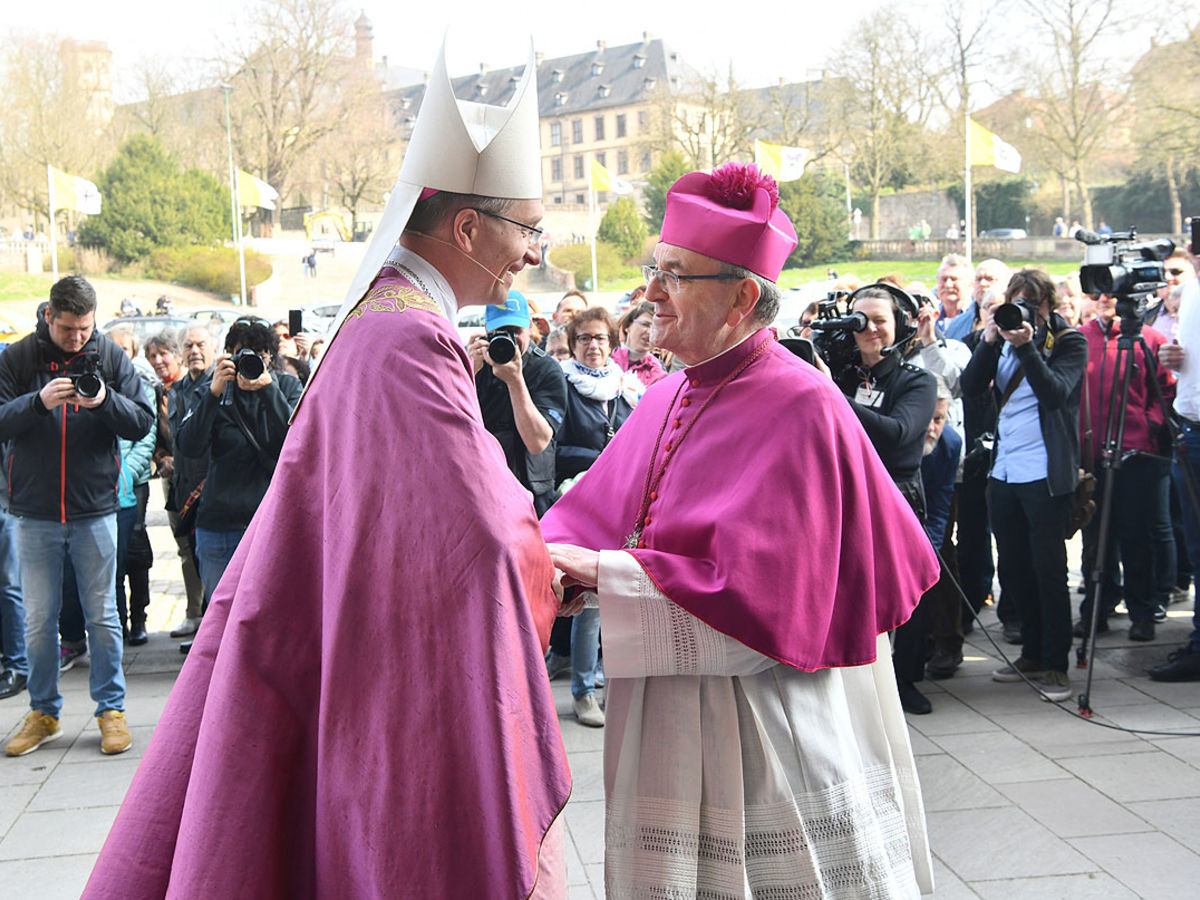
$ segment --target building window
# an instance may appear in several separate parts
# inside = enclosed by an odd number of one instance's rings
[[[640,170],[643,172],[648,172],[651,168],[651,153],[647,151],[642,153],[640,164]]]
[[[607,160],[605,152],[602,151],[595,154],[596,161],[602,166],[607,167]]]
[[[645,133],[649,130],[650,120],[649,112],[645,110],[638,111],[638,121],[639,133]]]
[[[581,155],[576,155],[573,160],[574,170],[574,179],[583,179],[585,174],[585,166],[584,157]]]
[[[574,119],[572,122],[572,142],[575,144],[580,144],[584,142],[583,131],[583,124],[582,119]]]
[[[604,67],[603,63],[597,62],[593,62],[591,69],[591,75],[595,77],[599,76],[602,72]]]
[[[594,117],[595,141],[603,141],[605,138],[605,124],[604,115]]]
[[[563,70],[558,69],[554,69],[551,74],[552,76],[552,83],[561,83],[563,80],[564,74]]]
[[[629,169],[628,152],[624,150],[618,151],[617,164],[618,174],[628,174]]]
[[[624,138],[627,134],[627,118],[625,114],[618,114],[616,117],[616,138]]]
[[[562,106],[566,104],[567,94],[564,92],[560,92],[555,94],[554,98],[554,102],[555,106]]]
[[[644,67],[646,61],[646,57],[640,54],[636,54],[633,58],[633,66],[636,70]]]
[[[551,158],[551,182],[563,182],[563,172],[562,159],[558,157]]]
[[[550,125],[550,142],[551,146],[561,146],[562,140],[562,126],[560,122],[552,122]]]
[[[610,94],[611,90],[609,85],[603,85],[603,84],[598,87],[597,93],[598,97],[603,98],[607,98]]]
[[[586,194],[580,193],[575,195],[575,202],[580,205],[585,204],[586,202]]]
[[[560,196],[556,195],[553,199],[554,204],[562,204],[564,199]]]

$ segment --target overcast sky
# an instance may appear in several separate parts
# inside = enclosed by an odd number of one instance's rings
[[[602,39],[612,46],[640,41],[644,31],[664,40],[702,73],[725,73],[731,61],[740,81],[750,86],[768,85],[783,77],[792,82],[816,75],[863,14],[882,4],[882,0],[844,0],[835,4],[803,4],[790,0],[759,0],[751,4],[733,5],[676,0],[651,4],[643,0],[603,0],[595,5],[563,0],[503,4],[492,0],[452,0],[453,13],[412,16],[412,10],[425,10],[424,4],[361,0],[347,4],[355,17],[363,9],[373,23],[375,57],[388,56],[390,62],[427,70],[433,66],[445,27],[452,26],[449,64],[453,76],[475,71],[481,61],[496,67],[523,63],[531,35],[537,49],[549,57],[585,52]],[[52,0],[47,6],[14,0],[6,5],[0,28],[39,32],[108,43],[119,80],[143,57],[210,57],[216,54],[219,32],[232,28],[239,10],[248,4],[235,0],[106,0]],[[697,14],[705,7],[726,10],[718,14]]]

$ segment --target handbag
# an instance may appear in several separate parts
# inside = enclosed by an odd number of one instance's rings
[[[1093,470],[1093,436],[1086,370],[1083,379],[1083,404],[1086,426],[1082,451],[1082,465],[1079,469],[1079,478],[1073,497],[1073,504],[1065,538],[1069,539],[1089,524],[1095,514],[1096,506],[1094,497],[1096,486],[1096,479]]]
[[[182,538],[189,535],[194,531],[199,502],[203,492],[205,480],[201,481],[188,495],[178,515],[173,531],[174,536]]]

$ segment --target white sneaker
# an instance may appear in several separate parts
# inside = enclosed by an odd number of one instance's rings
[[[201,622],[201,618],[189,618],[184,619],[177,627],[170,632],[170,637],[174,638],[185,637],[195,634]]]
[[[605,713],[600,707],[594,694],[589,694],[579,698],[574,699],[574,711],[579,722],[584,725],[591,727],[603,727],[605,723]]]

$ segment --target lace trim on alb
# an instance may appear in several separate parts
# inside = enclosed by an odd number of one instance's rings
[[[752,806],[740,811],[659,798],[611,799],[607,805],[606,854],[607,897],[611,900],[633,900],[695,897],[716,900],[745,900],[747,883],[757,900],[879,900],[918,897],[904,816],[898,797],[899,788],[889,767],[879,765],[848,781],[819,792],[795,795],[790,801]]]
[[[639,566],[635,576],[636,597],[639,601],[643,647],[643,657],[646,662],[645,676],[690,675],[723,670],[726,657],[723,636],[660,593],[645,571]]]

